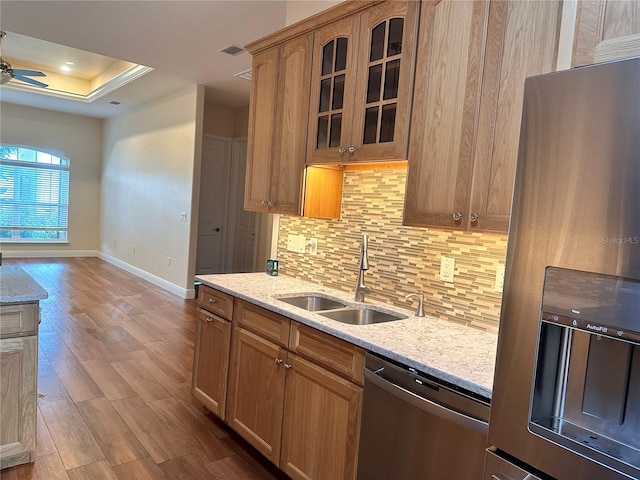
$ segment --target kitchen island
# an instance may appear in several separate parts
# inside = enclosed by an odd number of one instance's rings
[[[196,278],[206,285],[334,336],[370,351],[377,353],[424,372],[453,385],[491,399],[497,340],[497,335],[450,321],[429,317],[416,317],[414,312],[374,302],[366,302],[367,306],[408,315],[407,319],[368,325],[353,325],[345,324],[279,301],[277,297],[295,293],[318,293],[342,299],[348,306],[354,306],[353,294],[333,289],[282,275],[273,277],[262,273],[202,275]]]
[[[2,402],[0,422],[0,469],[32,461],[36,446],[37,356],[38,343],[37,339],[39,319],[39,301],[48,297],[47,292],[25,272],[19,266],[1,266],[0,271],[0,362],[1,394]]]

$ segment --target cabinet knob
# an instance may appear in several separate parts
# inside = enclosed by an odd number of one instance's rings
[[[347,150],[343,147],[339,147],[338,150],[340,154],[344,154],[346,151]]]
[[[354,153],[356,151],[356,147],[352,146],[351,145],[348,149],[349,153]]]
[[[263,206],[267,206],[267,202],[266,200],[262,200],[261,205]]]
[[[472,213],[470,216],[470,220],[473,222],[477,221],[479,219],[479,215],[476,213]]]
[[[288,370],[289,369],[292,367],[290,364],[286,363],[284,364],[284,368]]]
[[[211,304],[216,303],[216,300],[212,298],[209,298],[208,302]]]
[[[271,201],[268,201],[267,204],[267,206],[272,207],[276,204],[275,203]]]
[[[452,216],[454,221],[458,221],[461,220],[462,216],[463,215],[459,212],[454,212]]]
[[[282,361],[284,360],[277,358],[276,358],[275,361],[276,364],[279,365],[284,362]]]
[[[213,320],[212,318],[208,317],[206,319],[207,323],[211,323]]]

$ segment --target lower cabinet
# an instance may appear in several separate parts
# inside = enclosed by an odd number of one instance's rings
[[[355,365],[362,365],[364,350],[326,334],[298,324],[282,316],[236,299],[233,321],[226,421],[235,431],[293,479],[313,479],[350,480],[355,479],[362,395],[361,370],[349,375]]]
[[[196,324],[196,335],[192,384],[192,392],[195,397],[206,406],[206,408],[219,417],[224,419],[225,413],[231,332],[231,325],[229,321],[205,311],[201,310],[198,313],[198,320]]]
[[[0,340],[0,381],[1,385],[0,418],[0,469],[32,461],[36,443],[36,393],[37,371],[37,335],[25,337],[5,338]]]

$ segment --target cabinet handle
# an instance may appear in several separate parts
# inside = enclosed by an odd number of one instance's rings
[[[472,213],[470,216],[470,220],[473,222],[477,221],[479,219],[479,215],[476,213]]]
[[[290,364],[286,363],[284,364],[284,368],[288,370],[289,369],[292,367]]]
[[[352,146],[351,145],[348,149],[349,153],[354,153],[356,151],[356,147]]]
[[[461,220],[462,216],[463,215],[459,212],[454,212],[452,216],[454,221],[458,221]]]
[[[343,147],[339,147],[338,150],[338,151],[340,154],[344,154],[346,151],[347,150]]]
[[[209,323],[213,322],[213,319],[209,317],[206,318],[207,323]]]
[[[212,298],[208,298],[210,299],[208,300],[210,304],[216,303],[216,300]]]
[[[276,364],[279,365],[284,362],[282,361],[284,360],[277,358],[276,358],[275,361]]]
[[[276,204],[275,203],[271,201],[268,201],[267,204],[267,206],[272,207]]]
[[[267,206],[267,202],[266,200],[262,200],[261,205],[263,206]]]

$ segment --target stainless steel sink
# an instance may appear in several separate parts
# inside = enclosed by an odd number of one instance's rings
[[[299,295],[295,296],[278,298],[278,300],[306,310],[316,312],[316,311],[331,310],[345,307],[345,304],[337,300],[335,300],[321,296],[312,294],[308,294],[306,295]]]
[[[326,317],[346,324],[361,325],[365,325],[399,320],[408,318],[408,316],[380,311],[367,308],[344,308],[342,309],[334,310],[318,313],[321,315]]]

